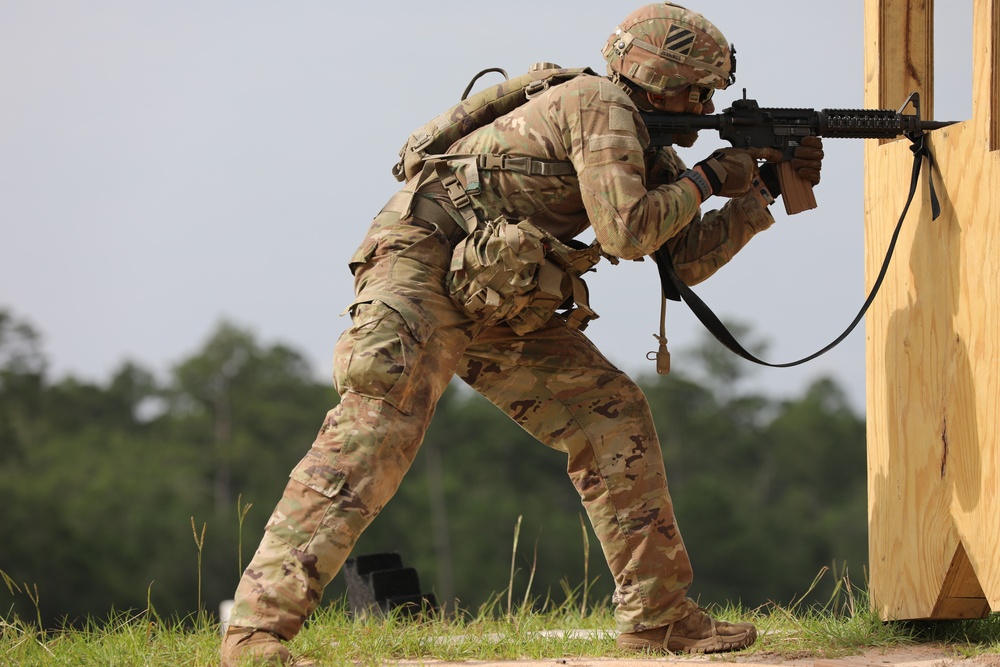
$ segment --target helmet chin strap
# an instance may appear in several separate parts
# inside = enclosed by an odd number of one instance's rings
[[[609,72],[609,79],[623,90],[641,111],[650,112],[654,112],[657,110],[650,102],[646,91],[638,87],[632,82],[616,71]]]
[[[688,100],[690,110],[691,108],[691,113],[700,115],[704,109],[704,105],[701,101],[701,95],[700,90],[693,85],[690,90]]]
[[[629,82],[621,76],[620,72],[609,68],[609,74],[608,78],[615,84],[622,88],[627,95],[632,96],[634,91]]]

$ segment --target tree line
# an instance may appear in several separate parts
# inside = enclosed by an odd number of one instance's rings
[[[288,344],[264,344],[249,329],[222,322],[201,346],[161,378],[135,361],[125,361],[103,383],[50,377],[39,331],[7,310],[0,310],[0,574],[0,610],[55,627],[152,605],[161,616],[185,617],[231,596],[294,465],[308,449],[326,413],[339,399],[329,382],[317,382],[304,356]],[[864,422],[832,379],[818,379],[799,397],[785,400],[739,389],[747,367],[708,339],[684,355],[688,361],[667,376],[639,377],[657,423],[679,525],[694,562],[696,581],[691,594],[705,603],[731,601],[750,606],[797,599],[823,567],[848,568],[861,583],[867,548]],[[557,600],[585,583],[594,603],[611,598],[613,586],[579,500],[565,473],[565,456],[538,443],[476,393],[456,384],[445,393],[413,467],[396,495],[357,544],[355,554],[395,551],[420,573],[422,589],[462,609],[476,610],[509,587],[516,529],[515,599],[521,599],[530,583],[532,596]],[[327,591],[326,601],[342,600],[346,591],[340,575]]]

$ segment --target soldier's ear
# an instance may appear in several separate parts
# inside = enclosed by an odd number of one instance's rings
[[[666,101],[666,96],[648,91],[646,91],[647,98],[654,107],[658,107],[663,105]]]

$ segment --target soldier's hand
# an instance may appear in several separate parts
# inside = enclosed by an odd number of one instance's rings
[[[702,172],[711,186],[711,194],[724,197],[738,197],[747,193],[757,172],[758,160],[776,161],[781,159],[781,153],[775,149],[765,148],[752,148],[746,149],[726,148],[715,152],[705,160],[696,164],[694,170]]]
[[[817,136],[806,136],[801,139],[800,145],[795,149],[791,164],[798,178],[808,181],[814,186],[820,183],[821,177],[822,161],[824,157],[822,138]]]
[[[824,157],[822,138],[817,136],[806,136],[801,139],[800,145],[795,148],[793,155],[789,161],[797,177],[807,181],[813,186],[819,184],[821,177],[822,161]],[[773,197],[777,197],[782,193],[776,167],[771,163],[762,165],[759,170],[762,179]]]

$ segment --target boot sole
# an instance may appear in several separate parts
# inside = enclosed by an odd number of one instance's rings
[[[619,639],[616,644],[622,649],[639,652],[706,654],[741,650],[750,646],[756,641],[757,634],[755,630],[741,635],[726,637],[719,635],[703,639],[687,639],[676,637],[670,637],[669,646],[665,648],[661,643],[657,643],[645,641],[632,641]]]

